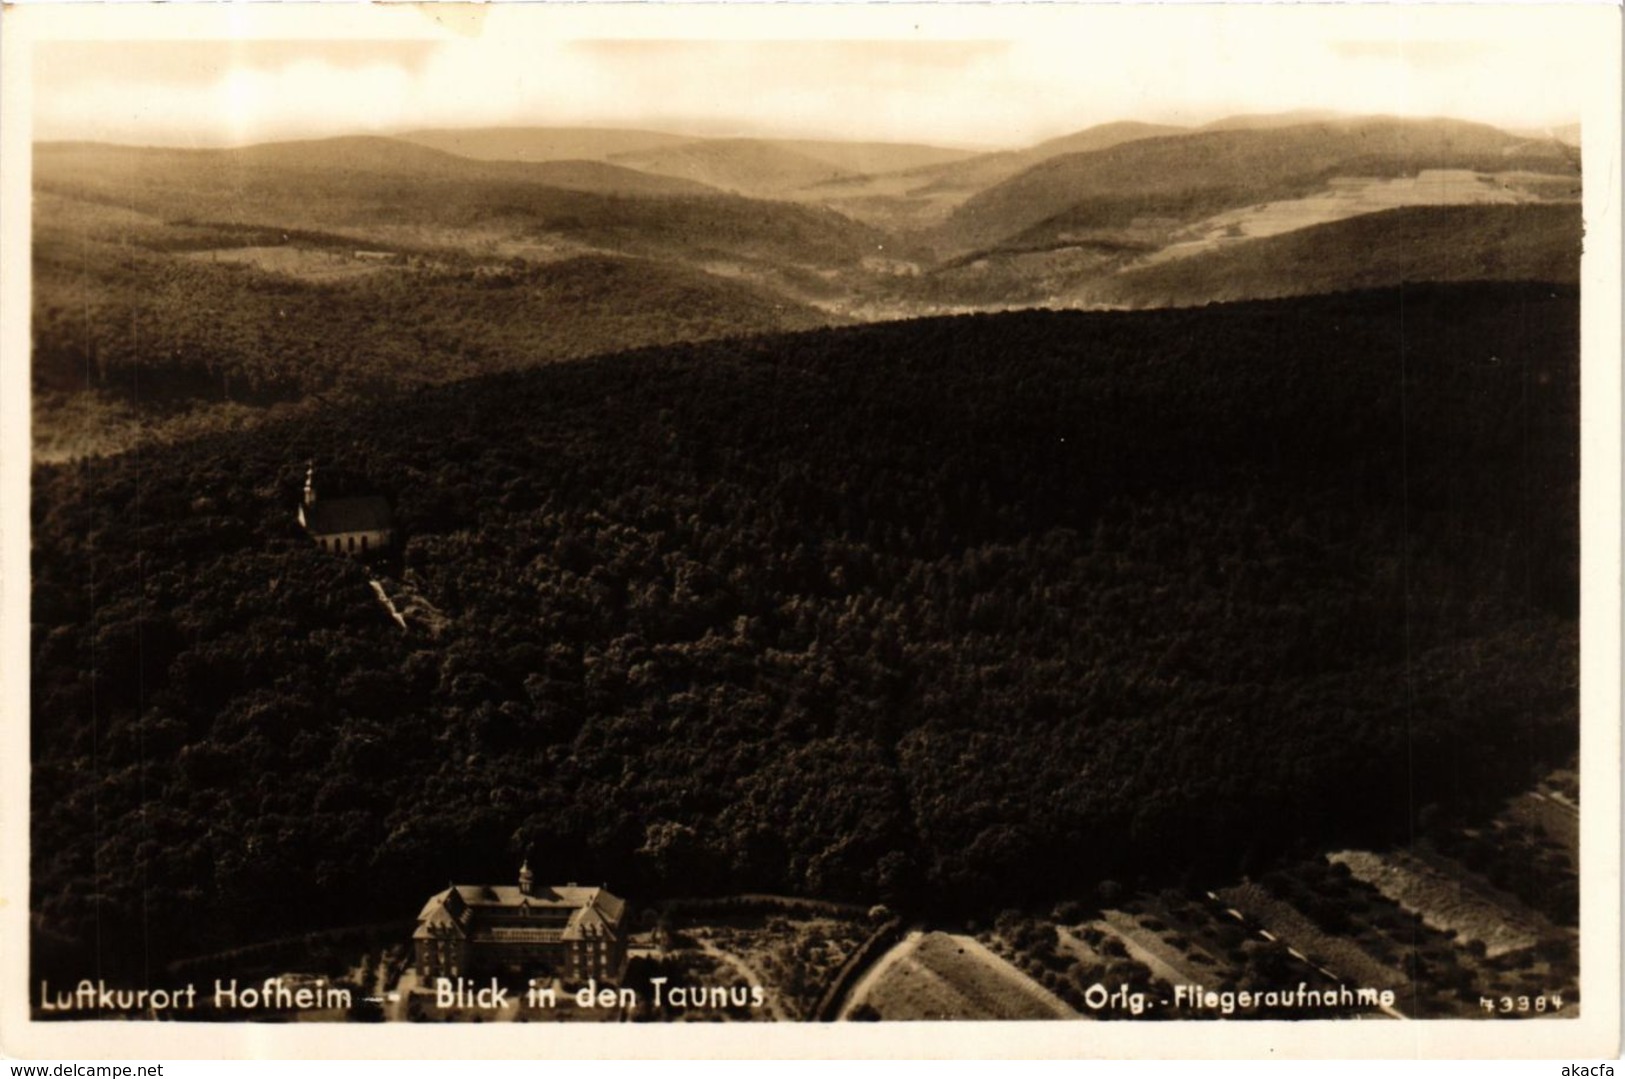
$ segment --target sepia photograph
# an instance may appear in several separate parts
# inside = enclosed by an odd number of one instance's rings
[[[353,1055],[1010,1055],[997,1030],[1020,1030],[1031,1055],[1617,1055],[1619,1047],[1620,10],[1616,6],[236,5],[9,6],[4,73],[4,890],[3,1023],[8,1054]]]

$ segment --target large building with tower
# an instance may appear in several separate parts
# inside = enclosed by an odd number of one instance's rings
[[[428,900],[420,913],[413,938],[415,962],[420,979],[494,973],[553,976],[569,981],[618,982],[626,960],[626,902],[601,887],[535,885],[528,863],[520,868],[518,885],[451,885]]]

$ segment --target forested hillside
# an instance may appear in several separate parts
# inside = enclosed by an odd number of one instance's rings
[[[968,250],[1017,237],[1024,247],[1063,235],[1136,229],[1153,236],[1227,208],[1304,196],[1337,176],[1384,177],[1412,176],[1423,169],[1469,169],[1488,173],[1517,170],[1578,176],[1578,154],[1554,140],[1527,140],[1487,126],[1456,121],[1367,118],[1257,129],[1231,129],[1135,140],[1098,151],[1059,155],[978,194],[959,207],[942,231],[945,241]]]
[[[644,190],[629,195],[624,171],[603,167],[594,174],[612,173],[610,190],[583,190],[580,170],[562,170],[559,164],[475,161],[395,139],[345,138],[217,150],[183,150],[46,142],[34,147],[35,191],[150,214],[166,219],[340,231],[352,236],[446,237],[447,233],[552,236],[623,253],[684,259],[766,259],[778,265],[851,266],[886,238],[875,231],[822,208],[747,199],[734,195],[658,193],[661,188],[696,189],[690,182],[634,174]]]
[[[1177,134],[1184,128],[1127,121],[1097,125],[1021,149],[981,153],[955,160],[888,171],[865,169],[861,175],[845,177],[797,191],[793,197],[823,202],[855,218],[906,230],[939,225],[966,199],[1058,155],[1100,150],[1138,139]]]
[[[613,128],[505,126],[480,128],[428,129],[399,133],[397,139],[477,160],[518,161],[606,161],[616,153],[638,152],[693,141],[690,137],[663,132]]]
[[[43,236],[34,251],[33,384],[41,391],[108,391],[156,413],[190,402],[234,402],[255,405],[299,401],[318,395],[339,400],[648,344],[817,326],[830,317],[757,287],[671,264],[607,255],[584,255],[542,263],[492,263],[446,254],[373,263],[359,262],[340,237],[289,234],[273,228],[200,228],[202,252],[158,251],[59,234]]]
[[[1276,298],[1406,282],[1545,280],[1578,285],[1583,228],[1579,203],[1518,205],[1414,206],[1374,213],[1267,237],[1234,241],[1207,252],[1126,271],[1083,286],[1080,291],[1094,302],[1144,306],[1188,305],[1245,298]]]
[[[919,145],[727,139],[677,141],[657,133],[562,128],[418,133],[422,140],[352,137],[200,150],[47,141],[33,148],[33,329],[36,453],[54,460],[257,421],[264,413],[632,347],[984,308],[1154,306],[1374,288],[1423,280],[1574,280],[1579,251],[1578,161],[1571,147],[1468,123],[1364,118],[1196,132],[1137,123],[1105,124],[1018,151],[976,155]],[[696,178],[764,196],[725,194]],[[1508,203],[1450,211],[1447,203]]]
[[[76,971],[130,969],[311,926],[407,917],[445,880],[503,880],[523,854],[544,878],[603,880],[641,900],[677,893],[768,889],[950,912],[994,910],[1098,882],[1255,870],[1278,852],[1409,836],[1418,812],[1484,807],[1576,749],[1579,302],[1572,288],[1523,285],[1440,286],[1134,314],[1022,313],[905,322],[653,349],[440,386],[245,433],[34,470],[32,911]],[[341,483],[394,503],[405,551],[375,570],[439,608],[445,626],[402,633],[377,604],[362,565],[313,550],[292,517],[307,459]]]

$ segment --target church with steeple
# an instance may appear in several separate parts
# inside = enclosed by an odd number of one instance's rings
[[[318,496],[315,465],[312,461],[307,469],[302,499],[297,514],[298,522],[325,552],[366,555],[388,549],[394,538],[393,518],[387,500],[377,495],[331,498]]]
[[[584,983],[589,977],[608,984],[619,981],[626,959],[626,902],[600,887],[536,885],[527,861],[518,872],[518,885],[450,885],[430,898],[420,912],[413,940],[415,964],[421,981],[479,974],[509,974],[558,977],[572,983]]]

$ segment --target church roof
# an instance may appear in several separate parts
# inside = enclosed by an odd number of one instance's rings
[[[380,496],[361,496],[363,497],[322,498],[303,508],[306,529],[313,535],[328,535],[353,532],[372,532],[388,530],[392,527],[392,516],[387,500]]]

